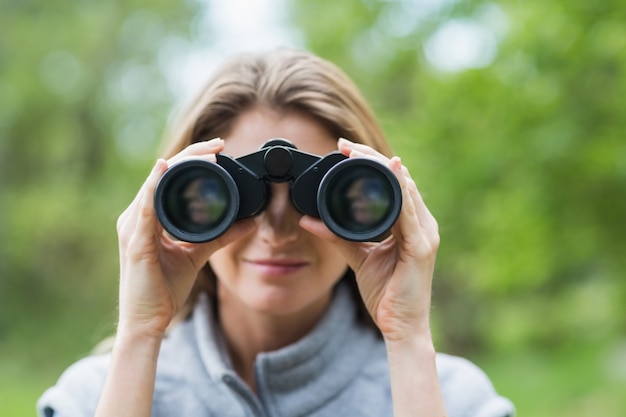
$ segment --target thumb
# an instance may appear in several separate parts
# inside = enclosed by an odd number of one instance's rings
[[[197,244],[189,243],[185,243],[190,257],[193,261],[194,265],[201,266],[205,264],[213,253],[223,247],[251,233],[256,227],[256,222],[251,218],[236,221],[222,236],[209,242]]]
[[[303,216],[300,220],[300,226],[308,232],[332,244],[344,257],[351,268],[356,272],[364,260],[367,254],[365,247],[368,243],[362,243],[349,241],[342,238],[333,233],[324,223],[322,220],[309,216]]]

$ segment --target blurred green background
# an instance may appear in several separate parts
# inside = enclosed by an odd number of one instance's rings
[[[516,403],[520,416],[626,416],[626,21],[626,8],[619,0],[591,1],[317,0],[263,0],[225,14],[223,2],[158,0],[66,1],[0,0],[0,416],[33,416],[35,399],[70,365],[115,329],[118,268],[115,221],[134,195],[158,154],[158,144],[171,116],[199,78],[207,77],[216,59],[246,47],[246,35],[263,47],[274,43],[307,48],[337,63],[354,78],[378,113],[395,150],[409,167],[441,227],[442,240],[434,289],[433,318],[438,349],[470,358],[488,372],[499,391]],[[264,40],[265,29],[249,20],[264,15],[279,39]]]

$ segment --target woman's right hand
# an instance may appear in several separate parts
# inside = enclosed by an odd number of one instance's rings
[[[215,161],[215,154],[223,150],[223,141],[217,138],[212,140],[192,144],[167,161],[161,159],[157,161],[150,174],[131,204],[120,216],[117,223],[120,257],[119,327],[153,337],[161,337],[172,319],[186,301],[199,271],[206,263],[214,251],[252,231],[255,223],[250,220],[237,221],[224,235],[210,242],[197,244],[179,241],[171,237],[164,231],[157,218],[154,207],[154,194],[157,183],[169,166],[186,159],[197,158]]]

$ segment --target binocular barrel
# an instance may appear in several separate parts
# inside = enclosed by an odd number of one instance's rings
[[[386,235],[398,218],[402,203],[400,186],[395,176],[386,166],[368,158],[348,158],[338,152],[334,152],[322,157],[300,151],[290,142],[284,139],[272,139],[263,145],[259,151],[235,159],[218,153],[216,163],[198,159],[181,162],[170,167],[160,179],[155,192],[155,208],[159,221],[168,233],[179,240],[195,243],[211,241],[226,232],[236,220],[256,215],[266,207],[270,198],[270,183],[289,182],[291,202],[299,212],[322,219],[332,232],[344,239],[354,241],[375,241]]]

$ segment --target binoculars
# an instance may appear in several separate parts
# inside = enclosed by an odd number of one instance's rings
[[[258,151],[235,159],[221,153],[216,155],[216,163],[198,159],[184,161],[171,166],[162,176],[156,188],[154,204],[157,216],[164,229],[172,236],[180,240],[195,243],[211,241],[226,232],[236,220],[251,217],[263,211],[271,197],[270,183],[290,182],[290,200],[297,210],[303,214],[320,218],[333,233],[346,240],[355,241],[375,241],[385,236],[398,218],[402,203],[400,186],[397,179],[390,169],[378,162],[368,158],[349,158],[338,152],[333,152],[323,157],[298,150],[289,140],[277,138],[267,141]]]

